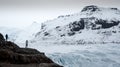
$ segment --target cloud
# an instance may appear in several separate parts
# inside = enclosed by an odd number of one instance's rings
[[[20,28],[23,24],[24,26],[30,24],[34,21],[36,21],[40,22],[48,20],[56,17],[60,15],[69,14],[78,12],[84,7],[88,5],[95,5],[103,7],[115,7],[120,8],[119,5],[120,7],[120,0],[0,0],[0,25],[7,25],[12,24],[13,26],[18,25],[19,25]]]

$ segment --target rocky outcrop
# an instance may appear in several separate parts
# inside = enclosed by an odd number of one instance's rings
[[[92,5],[84,7],[82,11],[80,12],[88,11],[92,12],[99,11],[101,10],[96,6],[94,5]]]
[[[37,64],[37,67],[63,67],[61,66],[60,66],[54,63],[52,60],[45,56],[45,54],[40,52],[35,49],[29,48],[21,48],[14,43],[9,41],[5,41],[2,35],[1,33],[0,40],[0,67],[36,67]]]
[[[5,44],[5,40],[2,34],[0,32],[0,46],[4,45]]]

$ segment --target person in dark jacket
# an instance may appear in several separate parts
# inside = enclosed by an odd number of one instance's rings
[[[29,47],[28,46],[28,40],[26,40],[26,44],[25,48]]]
[[[6,41],[8,40],[8,34],[5,35]]]

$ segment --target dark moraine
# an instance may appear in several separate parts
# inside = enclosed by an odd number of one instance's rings
[[[9,41],[5,41],[4,37],[3,37],[1,33],[0,38],[0,67],[64,67],[62,66],[61,66],[55,63],[50,59],[43,53],[38,51],[38,50],[30,48],[21,48],[17,45],[14,43]]]

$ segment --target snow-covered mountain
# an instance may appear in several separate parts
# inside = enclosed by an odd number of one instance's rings
[[[93,5],[89,6],[87,6],[82,9],[79,13],[71,14],[72,15],[59,16],[59,17],[49,21],[45,22],[41,24],[39,24],[35,22],[28,27],[27,27],[23,30],[13,29],[7,28],[0,28],[0,32],[3,32],[4,34],[8,33],[10,36],[10,38],[16,42],[25,42],[25,40],[40,41],[45,42],[49,41],[48,42],[60,43],[65,44],[73,44],[90,43],[95,43],[112,42],[120,42],[119,38],[120,38],[119,34],[120,32],[120,10],[116,8],[106,8],[100,7]]]
[[[69,44],[67,43],[72,44],[91,43],[101,43],[105,42],[103,43],[110,42],[120,42],[120,23],[119,25],[120,21],[120,10],[116,8],[106,8],[100,7],[93,5],[89,5],[91,6],[87,6],[82,9],[81,12],[70,15],[60,16],[58,18],[45,22],[41,24],[41,31],[37,33],[35,38],[33,39],[36,41],[47,41],[56,43]]]

